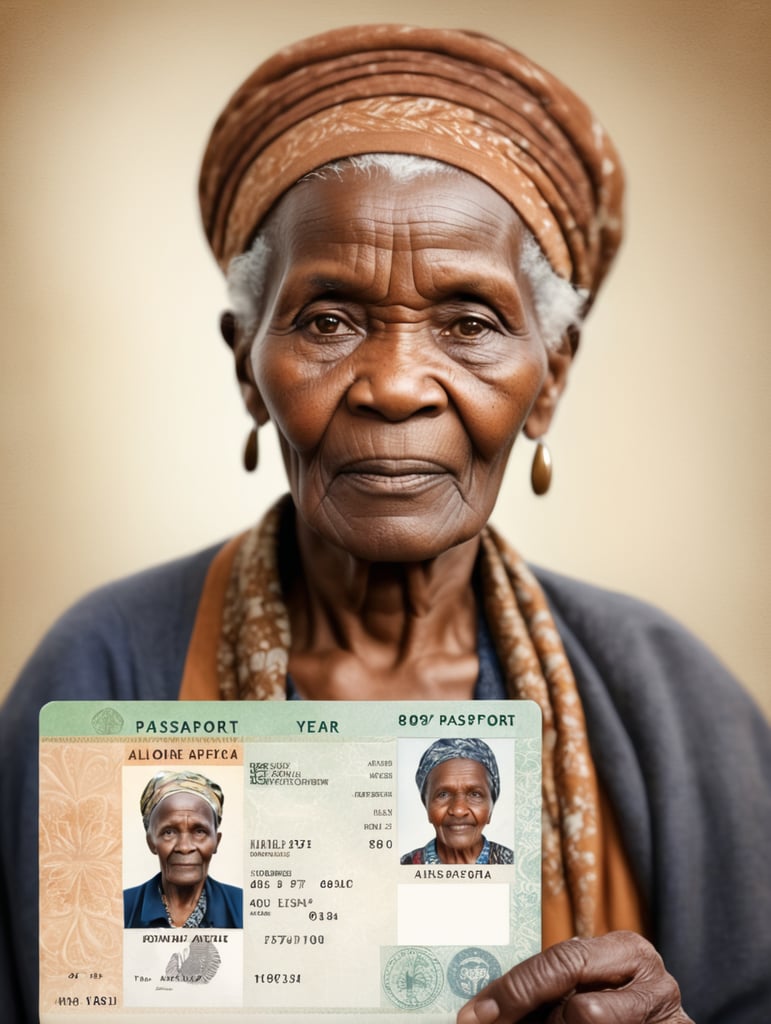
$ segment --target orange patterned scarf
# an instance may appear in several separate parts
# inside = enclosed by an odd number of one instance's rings
[[[601,888],[602,841],[597,781],[588,743],[583,711],[575,680],[541,587],[519,555],[489,527],[483,530],[480,563],[484,608],[511,699],[534,699],[543,713],[543,867],[544,901],[551,903],[569,933],[585,936],[604,930]],[[242,536],[235,555],[225,592],[217,657],[217,674],[222,699],[285,700],[290,641],[289,616],[282,597],[279,575],[279,528],[291,501],[286,496],[267,513],[262,522]]]

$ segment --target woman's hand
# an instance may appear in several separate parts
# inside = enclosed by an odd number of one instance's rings
[[[460,1010],[456,1024],[605,1024],[694,1024],[681,1007],[678,985],[665,968],[661,958],[652,945],[636,933],[618,931],[597,938],[569,940],[555,945],[521,963],[490,984]]]

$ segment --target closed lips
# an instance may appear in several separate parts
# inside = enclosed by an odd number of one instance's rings
[[[384,459],[372,459],[360,460],[344,465],[339,472],[344,473],[365,475],[396,476],[434,474],[447,472],[446,468],[434,462],[416,459],[399,459],[388,458]]]

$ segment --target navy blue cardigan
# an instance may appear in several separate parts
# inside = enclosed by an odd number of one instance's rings
[[[124,927],[129,928],[169,927],[166,910],[160,895],[160,873],[141,885],[124,890]],[[243,928],[243,889],[217,881],[207,876],[204,885],[207,907],[205,916],[200,925],[201,928]]]

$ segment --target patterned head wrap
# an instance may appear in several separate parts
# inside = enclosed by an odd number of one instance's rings
[[[259,225],[276,201],[304,175],[327,163],[355,155],[377,152],[403,153],[434,158],[478,176],[508,200],[533,233],[556,273],[588,291],[590,305],[620,243],[623,176],[616,150],[586,105],[555,77],[510,47],[474,32],[389,25],[362,25],[328,31],[283,49],[256,69],[231,98],[214,126],[204,158],[198,187],[206,236],[223,271],[234,257],[248,248]]]
[[[140,798],[140,807],[144,828],[148,828],[151,816],[156,807],[167,797],[175,793],[190,792],[206,801],[212,809],[218,828],[221,821],[224,802],[224,797],[221,787],[216,783],[201,774],[190,771],[160,771],[148,782]]]
[[[500,780],[497,762],[493,751],[483,740],[472,738],[443,738],[435,742],[422,754],[415,777],[422,801],[425,805],[428,779],[432,771],[439,765],[449,760],[461,758],[476,761],[484,767],[488,775],[493,803],[497,801],[500,791]]]

